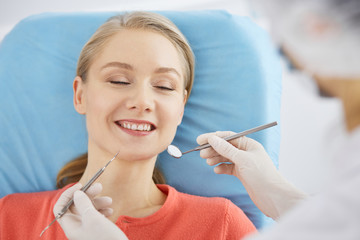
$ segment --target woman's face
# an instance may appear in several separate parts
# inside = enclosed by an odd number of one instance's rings
[[[89,137],[89,151],[93,149],[99,151],[108,152],[112,154],[120,150],[119,157],[128,160],[140,160],[152,158],[164,150],[172,141],[175,135],[177,127],[181,122],[183,114],[186,95],[184,88],[184,78],[180,58],[176,49],[168,39],[157,33],[143,30],[122,30],[110,39],[102,51],[91,64],[85,84],[78,76],[74,82],[74,89],[75,93],[74,100],[76,110],[82,114],[86,114],[86,121]]]

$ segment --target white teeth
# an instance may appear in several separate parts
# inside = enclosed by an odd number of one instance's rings
[[[150,131],[151,129],[151,125],[149,124],[140,124],[138,125],[134,123],[130,123],[124,122],[123,124],[122,122],[122,127],[133,130],[142,131]]]

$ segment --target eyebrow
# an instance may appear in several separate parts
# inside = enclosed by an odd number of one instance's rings
[[[134,70],[134,67],[129,64],[120,62],[110,62],[101,67],[101,69],[109,68],[110,67],[114,67],[121,68],[129,70]],[[173,73],[180,77],[181,77],[180,73],[174,68],[166,67],[162,67],[158,68],[153,72],[158,73]]]
[[[178,75],[178,77],[181,77],[180,73],[174,68],[162,67],[158,68],[155,71],[155,73],[176,73],[174,74]]]
[[[125,63],[119,62],[110,62],[101,67],[101,69],[107,68],[110,67],[114,67],[123,68],[129,70],[133,70],[134,68],[130,65]]]

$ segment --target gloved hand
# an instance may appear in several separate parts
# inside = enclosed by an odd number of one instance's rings
[[[81,240],[85,239],[90,240],[113,240],[126,240],[128,239],[122,231],[112,222],[107,217],[111,215],[113,211],[110,207],[112,202],[112,199],[108,197],[94,197],[102,191],[102,186],[100,183],[96,183],[89,188],[85,193],[78,190],[81,188],[81,184],[79,183],[64,191],[56,203],[53,210],[55,217],[59,211],[60,212],[70,199],[74,196],[74,204],[58,221],[69,240]]]
[[[250,197],[257,207],[267,216],[275,220],[284,214],[288,210],[307,197],[307,195],[288,182],[277,170],[270,158],[261,144],[251,138],[243,137],[233,140],[229,143],[222,138],[236,133],[230,132],[217,132],[215,133],[209,133],[201,135],[196,139],[199,144],[209,143],[212,147],[200,151],[200,156],[207,159],[207,164],[211,166],[218,164],[214,169],[215,173],[232,175],[237,177],[242,182]]]

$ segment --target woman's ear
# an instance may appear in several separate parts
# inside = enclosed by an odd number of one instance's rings
[[[81,77],[80,76],[76,76],[73,83],[74,97],[74,106],[76,111],[80,114],[85,114],[86,112],[86,104],[84,92],[84,83]]]
[[[185,106],[187,101],[187,91],[185,88],[184,92],[183,105],[183,106],[182,110],[180,114],[178,125],[179,125],[181,124],[184,113]]]
[[[185,88],[184,93],[184,97],[183,101],[184,105],[184,107],[187,101],[187,98],[188,92]]]

